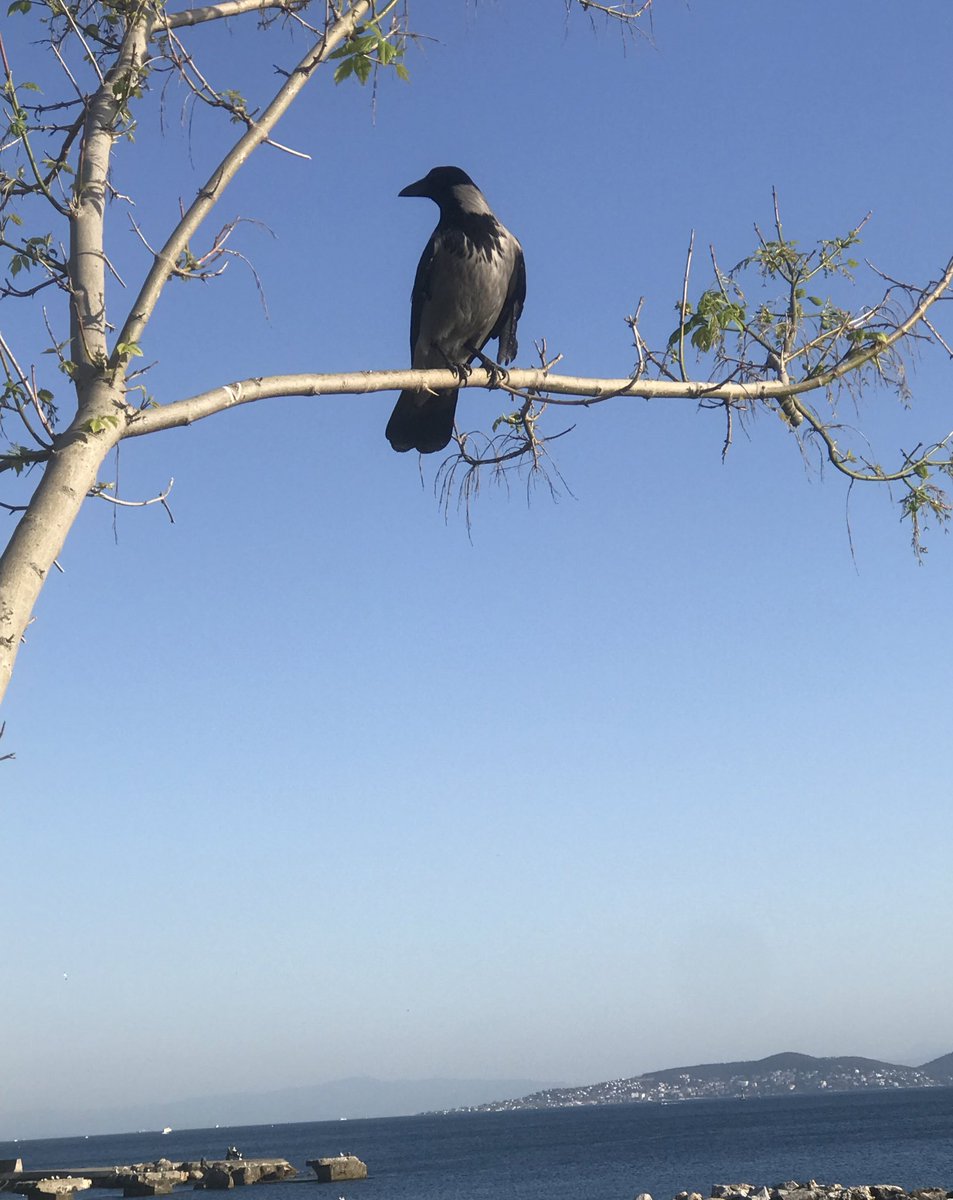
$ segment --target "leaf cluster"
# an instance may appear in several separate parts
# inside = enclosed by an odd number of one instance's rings
[[[401,26],[396,24],[387,33],[381,29],[379,21],[375,20],[357,28],[353,36],[328,57],[340,61],[333,74],[335,83],[340,83],[352,75],[364,86],[379,67],[392,67],[400,80],[408,81],[410,76],[404,61],[406,46],[406,34]]]
[[[768,404],[795,430],[804,424],[806,438],[815,440],[824,459],[853,481],[902,484],[901,517],[910,521],[915,553],[925,553],[922,536],[927,519],[945,524],[951,511],[944,488],[935,479],[953,476],[951,436],[903,455],[898,466],[891,471],[848,443],[848,430],[837,413],[843,391],[858,402],[861,393],[886,386],[906,405],[910,397],[903,349],[925,338],[947,345],[930,322],[908,316],[923,311],[949,290],[942,282],[924,289],[895,281],[870,267],[870,272],[889,284],[877,301],[852,308],[831,288],[853,286],[859,263],[853,255],[866,219],[843,235],[821,239],[808,251],[784,235],[775,197],[775,236],[766,239],[756,226],[758,246],[730,270],[722,272],[712,251],[715,280],[693,304],[687,299],[691,251],[677,323],[660,355],[647,351],[630,318],[640,351],[640,371],[653,364],[664,378],[690,380],[686,347],[712,359],[708,377],[749,385],[750,401],[733,404],[701,398],[703,407],[724,407],[729,425],[725,446],[730,445],[732,416],[749,414]],[[757,384],[773,384],[777,400],[757,400]],[[825,399],[824,412],[810,398],[818,393]]]

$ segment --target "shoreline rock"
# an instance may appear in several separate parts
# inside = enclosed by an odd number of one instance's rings
[[[710,1200],[953,1200],[953,1190],[938,1186],[922,1187],[909,1190],[894,1184],[872,1184],[845,1186],[839,1183],[822,1183],[812,1179],[805,1183],[792,1180],[772,1185],[759,1185],[748,1183],[717,1184],[711,1187]],[[680,1191],[672,1200],[705,1200],[700,1192]],[[651,1193],[639,1192],[633,1200],[653,1200]]]

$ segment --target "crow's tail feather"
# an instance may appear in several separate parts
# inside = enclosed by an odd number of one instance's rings
[[[402,391],[386,427],[385,436],[395,451],[404,452],[414,449],[423,454],[440,451],[448,444],[452,436],[458,393],[458,388],[433,392],[407,390]]]

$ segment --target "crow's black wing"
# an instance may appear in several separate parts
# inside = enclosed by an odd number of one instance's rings
[[[405,390],[401,392],[386,428],[385,435],[395,451],[402,452],[415,449],[420,453],[432,453],[443,449],[452,437],[458,391],[454,388],[441,391],[425,391]],[[411,363],[417,358],[417,346],[425,309],[432,299],[435,260],[447,250],[446,234],[438,228],[434,231],[419,261],[412,291],[410,339]]]
[[[505,300],[498,319],[487,340],[491,340],[495,338],[499,339],[498,360],[501,364],[507,364],[516,357],[518,346],[516,335],[516,328],[524,305],[526,293],[526,277],[524,257],[521,248],[518,249]]]
[[[410,346],[412,363],[420,330],[423,308],[431,298],[433,268],[438,246],[438,231],[435,229],[419,260],[412,291],[411,305]]]

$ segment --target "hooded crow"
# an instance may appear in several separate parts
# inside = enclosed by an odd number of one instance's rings
[[[465,367],[476,359],[489,339],[498,339],[500,364],[512,362],[517,352],[516,327],[525,301],[526,281],[521,243],[496,219],[482,193],[464,171],[453,166],[434,167],[424,178],[404,188],[398,195],[430,198],[439,206],[440,218],[419,262],[412,292],[410,344],[413,369]],[[385,430],[394,451],[439,452],[452,437],[458,388],[435,391],[402,391]]]

